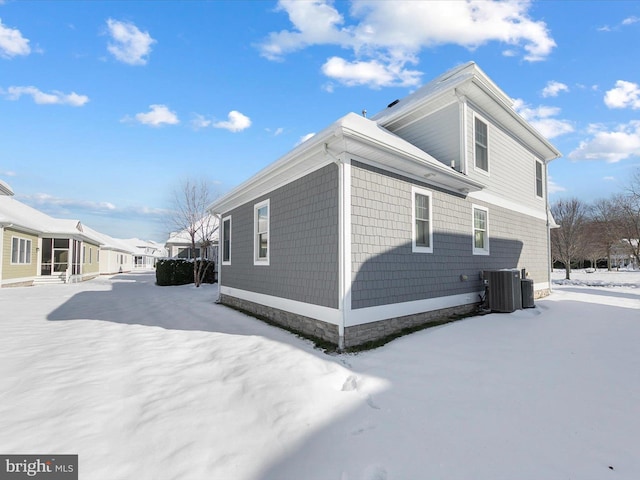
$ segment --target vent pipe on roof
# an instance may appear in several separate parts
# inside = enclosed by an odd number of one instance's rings
[[[367,111],[368,110],[364,109],[362,111],[362,116],[366,118],[367,116]]]

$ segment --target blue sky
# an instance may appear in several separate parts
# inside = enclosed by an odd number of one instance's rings
[[[379,0],[331,1],[24,1],[0,0],[0,178],[11,185],[18,199],[58,218],[75,218],[97,230],[119,238],[136,237],[164,242],[169,229],[167,212],[182,180],[203,178],[211,184],[213,196],[221,195],[284,154],[308,135],[317,132],[345,114],[366,109],[370,116],[452,67],[473,59],[516,103],[517,110],[544,134],[564,155],[550,164],[551,198],[576,197],[589,201],[619,192],[640,165],[640,1],[588,1],[494,2],[434,1],[388,2]]]

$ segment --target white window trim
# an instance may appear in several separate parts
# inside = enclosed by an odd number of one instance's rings
[[[222,218],[223,233],[222,234],[222,265],[231,265],[232,245],[232,219],[231,215]],[[229,223],[229,256],[228,260],[224,260],[224,237],[226,232],[225,229],[225,223],[228,219]]]
[[[32,261],[32,249],[33,245],[32,240],[24,237],[12,236],[11,239],[11,250],[10,265],[31,265]],[[18,262],[13,262],[13,247],[14,239],[18,239]],[[20,244],[21,239],[25,242],[25,248],[24,252],[21,251]],[[25,261],[21,263],[21,256]],[[26,261],[28,252],[28,261]]]
[[[534,193],[536,198],[540,200],[544,200],[545,190],[545,171],[544,164],[540,159],[535,158],[534,169]],[[538,196],[537,187],[537,165],[540,164],[541,168],[541,174],[542,194]]]
[[[473,204],[472,207],[472,232],[471,236],[473,255],[490,255],[490,241],[489,218],[489,213],[488,208]],[[480,210],[486,212],[486,227],[485,231],[486,233],[485,240],[486,240],[484,248],[476,248],[475,245],[475,210]]]
[[[487,176],[490,176],[491,165],[490,156],[490,149],[489,145],[490,141],[490,124],[485,118],[478,114],[479,113],[474,112],[472,116],[472,124],[473,158],[473,167],[475,171]],[[477,166],[476,157],[476,118],[482,122],[486,125],[487,129],[487,171]]]
[[[271,212],[270,205],[270,198],[254,205],[254,224],[253,228],[254,250],[254,265],[269,265],[270,263],[271,240],[270,223],[270,216]],[[266,258],[259,258],[258,255],[259,250],[258,233],[258,210],[267,205],[267,234],[268,238]]]
[[[433,226],[432,203],[432,192],[413,186],[411,190],[412,226],[412,253],[433,253]],[[429,247],[420,246],[416,245],[416,215],[415,202],[416,194],[425,196],[429,198]]]

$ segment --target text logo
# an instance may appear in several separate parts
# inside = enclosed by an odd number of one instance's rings
[[[78,480],[78,455],[0,455],[0,480],[40,479],[47,480]]]

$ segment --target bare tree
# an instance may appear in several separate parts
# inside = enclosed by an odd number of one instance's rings
[[[171,220],[174,228],[179,232],[183,232],[189,240],[194,264],[194,283],[196,287],[200,286],[212,262],[207,261],[207,253],[214,244],[214,239],[219,227],[217,219],[206,211],[211,201],[211,189],[208,183],[203,180],[198,181],[184,180],[174,195],[174,208]],[[196,252],[201,252],[197,256]]]
[[[625,193],[616,197],[616,204],[620,212],[621,230],[620,238],[625,244],[630,254],[634,257],[636,262],[640,264],[640,169],[634,177],[629,187]]]
[[[600,257],[606,255],[608,271],[611,271],[612,259],[612,254],[615,248],[619,244],[622,237],[622,221],[619,203],[615,197],[611,199],[601,199],[594,202],[589,209],[590,216],[588,232],[589,242],[593,247],[589,249],[593,255]]]
[[[565,267],[565,278],[570,280],[571,265],[571,261],[582,257],[584,253],[586,242],[584,230],[587,208],[585,204],[576,198],[565,200],[559,200],[551,206],[551,211],[555,221],[559,227],[552,230],[551,235],[552,256],[563,263]]]

